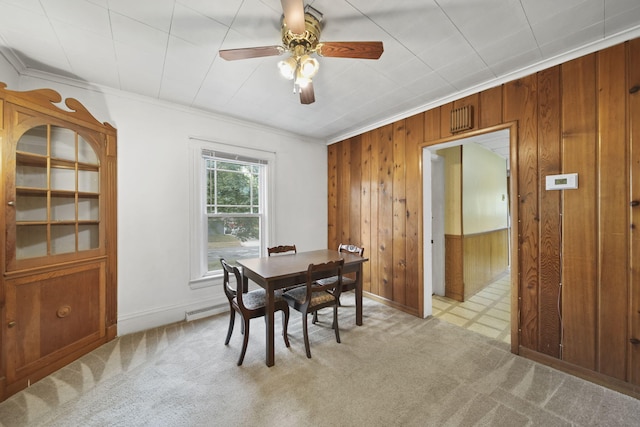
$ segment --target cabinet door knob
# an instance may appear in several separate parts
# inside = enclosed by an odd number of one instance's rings
[[[9,201],[8,204],[10,206],[14,206],[15,204],[15,202],[13,201]]]
[[[16,322],[14,321],[10,321],[7,326],[9,327],[7,328],[14,328],[12,327],[16,326]]]
[[[631,200],[630,205],[631,207],[635,207],[640,206],[640,201],[636,200],[632,201]]]
[[[636,338],[631,338],[630,341],[632,344],[637,345],[635,344],[640,344],[640,340]]]

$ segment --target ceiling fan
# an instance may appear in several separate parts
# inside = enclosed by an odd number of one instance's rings
[[[378,59],[383,52],[383,45],[381,41],[356,41],[320,42],[321,26],[323,15],[318,11],[309,5],[305,7],[302,0],[281,0],[283,10],[282,31],[282,45],[278,45],[244,48],[219,50],[219,56],[226,60],[235,60],[280,55],[287,52],[291,55],[277,64],[283,76],[294,81],[294,93],[299,93],[301,104],[312,104],[315,100],[312,79],[318,71],[319,62],[311,55],[315,54],[325,57],[355,58],[362,59]]]

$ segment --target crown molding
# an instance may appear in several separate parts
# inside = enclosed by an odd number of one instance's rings
[[[26,71],[26,66],[14,52],[11,48],[7,47],[7,44],[0,35],[0,42],[2,42],[2,45],[0,45],[0,54],[7,62],[16,72],[20,77],[25,69]]]

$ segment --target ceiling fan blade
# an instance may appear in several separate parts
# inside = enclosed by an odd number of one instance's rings
[[[378,59],[383,52],[383,43],[380,41],[355,41],[351,42],[325,42],[319,43],[315,52],[322,56],[327,57],[356,58],[365,59]]]
[[[300,92],[300,100],[301,104],[310,104],[314,102],[315,102],[315,97],[314,93],[313,84],[309,83],[306,87],[302,88]]]
[[[284,20],[288,28],[295,34],[303,34],[305,30],[305,20],[303,0],[281,0],[284,16]]]
[[[276,56],[281,54],[285,51],[281,46],[276,45],[272,46],[268,46],[245,48],[219,50],[219,56],[226,60],[237,60],[270,56]]]

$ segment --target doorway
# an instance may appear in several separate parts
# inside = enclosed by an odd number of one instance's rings
[[[508,177],[510,169],[510,128],[505,128],[446,142],[423,148],[423,168],[424,280],[424,317],[430,315],[501,341],[510,342],[511,316],[511,281],[509,264],[510,252],[510,239],[509,234],[511,222],[509,204]],[[470,296],[465,297],[463,303],[446,297],[444,292],[446,271],[445,255],[445,216],[450,217],[451,213],[446,213],[444,207],[446,177],[443,157],[437,153],[453,147],[467,146],[467,152],[473,152],[469,144],[477,145],[502,159],[505,170],[504,194],[499,194],[505,202],[505,226],[507,267],[504,272],[499,273]],[[494,163],[479,162],[478,164],[493,167]],[[474,225],[470,223],[468,227],[472,234]]]

